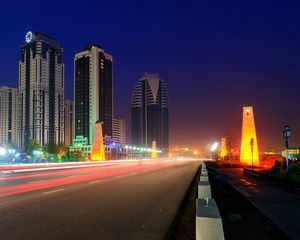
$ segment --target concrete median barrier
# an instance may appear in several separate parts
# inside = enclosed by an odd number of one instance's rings
[[[210,185],[208,181],[199,181],[198,186],[198,198],[211,198],[211,189]]]
[[[197,199],[196,200],[196,240],[223,240],[225,239],[224,234],[222,223],[222,221],[218,208],[214,199],[203,198],[199,198]]]
[[[200,178],[200,182],[207,181],[208,182],[209,181],[208,176],[209,175],[201,175]]]

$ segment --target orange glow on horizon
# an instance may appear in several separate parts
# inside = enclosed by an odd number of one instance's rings
[[[253,107],[248,105],[243,107],[243,118],[242,129],[241,146],[240,159],[241,163],[247,164],[248,165],[252,165],[252,157],[250,141],[253,137],[253,165],[255,166],[259,166],[260,164],[259,158],[258,147],[256,132],[255,126],[254,117]]]

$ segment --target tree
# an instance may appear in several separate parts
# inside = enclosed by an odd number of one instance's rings
[[[41,146],[36,139],[30,139],[28,145],[27,143],[26,149],[27,153],[31,155],[33,154],[33,151],[38,150],[42,150],[42,147]]]
[[[65,156],[66,151],[67,153],[67,148],[65,147],[63,143],[61,143],[61,144],[57,146],[57,153],[59,158],[61,158],[64,154]]]
[[[237,149],[235,140],[232,134],[230,133],[226,133],[224,137],[225,137],[226,141],[226,146],[228,154],[229,161],[232,157],[233,157]]]
[[[57,154],[58,150],[58,146],[54,143],[49,143],[45,145],[44,149],[46,153],[51,154]]]

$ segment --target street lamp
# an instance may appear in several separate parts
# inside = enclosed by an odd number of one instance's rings
[[[5,148],[1,147],[0,148],[0,156],[5,156],[7,152]]]
[[[284,128],[283,132],[283,136],[285,141],[285,148],[286,152],[285,150],[286,158],[286,166],[288,172],[288,157],[289,143],[289,139],[291,136],[291,129],[289,125],[285,125]]]
[[[212,156],[212,161],[213,159],[213,152],[218,148],[219,144],[218,142],[214,142],[210,149]]]
[[[255,139],[251,138],[250,143],[251,149],[252,163],[252,172],[253,170],[253,152],[254,140]]]

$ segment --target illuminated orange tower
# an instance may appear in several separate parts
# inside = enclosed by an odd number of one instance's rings
[[[221,158],[225,158],[227,155],[226,139],[227,138],[221,138],[221,145],[220,156]]]
[[[241,144],[240,161],[245,164],[252,165],[252,156],[253,158],[253,165],[258,166],[260,165],[259,159],[258,146],[256,132],[255,125],[253,108],[251,105],[247,104],[243,107],[243,116],[242,129]],[[252,155],[252,151],[250,141],[251,143],[251,139],[253,139],[253,157]]]
[[[153,141],[152,143],[152,147],[151,158],[157,158],[156,145],[156,141]]]
[[[92,147],[92,160],[105,160],[104,149],[103,139],[102,122],[100,122],[99,120],[95,123],[94,130],[94,137]]]

